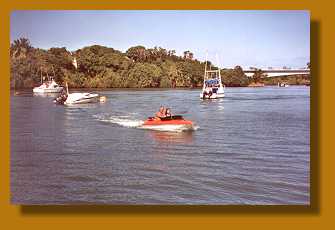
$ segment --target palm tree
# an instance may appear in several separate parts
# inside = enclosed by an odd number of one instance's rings
[[[10,53],[11,57],[16,58],[21,57],[25,58],[28,52],[29,53],[32,49],[32,47],[28,39],[26,38],[20,38],[16,40],[14,40],[14,41],[11,45],[10,49]]]

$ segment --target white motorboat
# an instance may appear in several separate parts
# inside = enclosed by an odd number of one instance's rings
[[[33,88],[33,92],[36,93],[58,93],[62,91],[63,89],[63,87],[58,85],[54,80],[55,79],[51,79],[50,81],[43,82],[42,85]]]
[[[52,66],[52,68],[54,75],[53,77],[49,77],[48,72],[46,72],[47,78],[46,76],[47,80],[48,81],[44,81],[43,82],[44,78],[42,74],[42,68],[40,69],[41,77],[41,85],[37,87],[34,87],[33,90],[34,93],[60,93],[63,89],[63,87],[57,84],[54,80],[55,75],[55,71],[54,70]]]
[[[278,83],[278,87],[288,87],[290,86],[286,83]]]
[[[81,104],[87,103],[91,103],[98,102],[99,100],[99,95],[95,93],[90,93],[84,92],[86,93],[71,93],[67,95],[67,99],[65,100],[64,105]]]
[[[82,92],[70,93],[69,94],[67,82],[66,85],[66,93],[64,92],[60,94],[60,96],[55,99],[54,102],[58,104],[69,105],[79,104],[94,103],[100,101],[100,99],[99,94],[86,92]]]
[[[200,98],[203,99],[212,99],[223,98],[224,96],[224,87],[222,83],[221,78],[220,67],[216,70],[207,70],[207,58],[206,56],[205,69],[204,78],[202,91],[200,94]]]

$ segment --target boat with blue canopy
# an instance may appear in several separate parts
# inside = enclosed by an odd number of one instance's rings
[[[200,98],[203,99],[212,99],[223,98],[224,96],[224,87],[221,80],[221,75],[219,66],[216,70],[207,70],[207,58],[206,56],[205,69],[204,78],[202,91],[200,94]]]

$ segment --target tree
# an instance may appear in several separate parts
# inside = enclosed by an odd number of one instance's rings
[[[136,47],[132,47],[127,50],[126,53],[127,56],[135,61],[145,61],[145,60],[147,56],[146,50],[144,46],[134,46]]]
[[[261,83],[264,77],[264,74],[262,70],[261,69],[257,69],[252,77],[252,78],[255,84],[256,83]]]
[[[11,86],[29,88],[40,83],[41,72],[45,77],[46,73],[53,75],[53,69],[55,73],[55,80],[61,84],[67,82],[70,87],[96,87],[100,88],[113,87],[190,87],[201,86],[203,79],[203,72],[205,67],[205,63],[193,59],[193,53],[186,51],[186,58],[175,55],[175,50],[168,50],[161,47],[156,47],[147,49],[143,46],[135,46],[128,49],[126,54],[112,48],[98,45],[84,47],[75,51],[71,52],[64,47],[54,47],[47,50],[32,47],[27,39],[20,39],[15,41],[11,45],[11,57],[10,61],[11,69]],[[74,56],[78,64],[78,68],[74,68],[72,63]],[[210,65],[209,61],[206,65]]]
[[[57,48],[53,47],[48,50],[46,54],[46,59],[47,65],[45,68],[48,73],[54,75],[56,81],[63,81],[64,75],[65,77],[64,73],[66,70],[70,70],[74,71],[74,67],[72,64],[72,60],[73,60],[70,52],[68,51],[67,51],[65,47],[59,48]]]
[[[161,69],[155,65],[154,64],[144,63],[136,63],[134,67],[130,69],[126,81],[127,82],[126,87],[133,88],[140,88],[157,87],[160,85]]]
[[[247,76],[245,74],[243,70],[240,66],[235,66],[234,69],[225,69],[221,70],[221,74],[223,82],[226,86],[230,86],[237,87],[246,86],[249,84],[249,80]]]
[[[27,54],[31,51],[33,47],[31,45],[29,39],[25,38],[20,38],[16,40],[11,44],[10,51],[10,56],[13,58],[26,58]]]
[[[95,76],[108,68],[112,69],[113,71],[117,72],[121,70],[128,69],[131,64],[131,61],[119,51],[114,50],[114,49],[102,46],[94,45],[95,46],[86,47],[74,53],[77,57],[77,60],[79,64],[79,68],[78,68],[80,72],[84,72],[91,77]]]

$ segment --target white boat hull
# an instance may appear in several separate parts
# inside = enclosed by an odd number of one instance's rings
[[[38,87],[34,87],[33,90],[34,93],[58,93],[62,91],[63,89],[63,87],[58,85],[53,79],[51,81],[45,82],[41,85]]]
[[[82,104],[91,103],[95,103],[99,101],[99,96],[98,94],[86,93],[72,93],[70,94],[69,94],[65,102],[64,101],[64,105],[69,105]]]
[[[200,94],[200,98],[203,99],[215,99],[222,98],[226,95],[224,93],[224,89],[225,88],[221,87],[215,92],[217,93],[208,94],[208,93],[204,95],[205,90],[206,92],[205,87]]]
[[[175,132],[190,131],[195,129],[193,125],[180,125],[174,124],[176,125],[170,124],[166,124],[162,125],[143,125],[138,128],[145,129],[154,130],[158,131],[171,132]]]
[[[62,91],[63,89],[63,87],[52,88],[48,89],[46,88],[42,89],[44,88],[35,87],[34,89],[33,87],[33,92],[36,93],[58,93]]]
[[[203,99],[215,99],[222,98],[224,97],[224,93],[215,93],[211,95],[205,95],[205,98],[203,94],[204,93],[200,93],[200,98]]]

